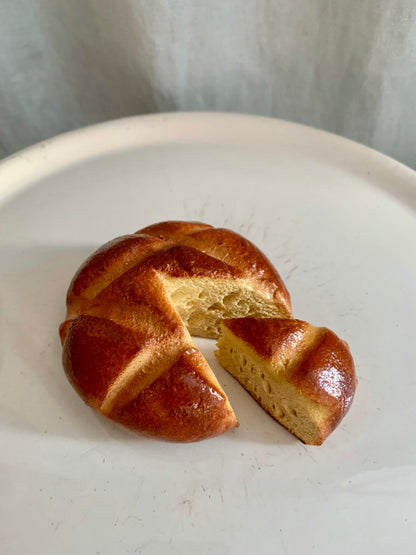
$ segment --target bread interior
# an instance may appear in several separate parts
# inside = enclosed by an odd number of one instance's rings
[[[215,353],[221,365],[237,379],[240,383],[270,415],[306,444],[321,445],[325,437],[323,431],[329,412],[327,408],[321,406],[305,396],[286,379],[290,370],[285,362],[271,364],[269,360],[261,358],[258,353],[245,342],[236,336],[223,325],[218,343],[218,349]]]
[[[200,277],[192,278],[175,278],[163,276],[163,282],[179,314],[191,335],[212,338],[218,338],[221,319],[247,317],[247,316],[260,318],[285,316],[268,297],[257,290],[248,283],[242,280],[216,279]]]

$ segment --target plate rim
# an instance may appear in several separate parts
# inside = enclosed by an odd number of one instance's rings
[[[400,186],[405,188],[404,196],[416,195],[416,171],[403,163],[373,148],[353,140],[328,131],[299,123],[273,117],[232,112],[186,111],[177,111],[135,115],[113,119],[82,127],[62,133],[36,143],[12,154],[0,161],[0,205],[16,194],[42,178],[75,164],[129,148],[153,144],[166,144],[167,139],[180,139],[178,132],[182,124],[188,133],[183,138],[190,140],[189,132],[190,128],[198,132],[196,136],[202,136],[200,132],[210,130],[210,139],[215,124],[222,124],[227,130],[231,123],[242,126],[262,126],[273,134],[283,129],[298,137],[318,139],[321,144],[329,145],[370,161],[386,171],[391,172],[394,179],[400,179]],[[243,144],[249,145],[253,143],[252,137],[242,139],[235,134],[236,143],[243,139]],[[123,129],[125,133],[122,141],[116,139]],[[94,140],[100,134],[100,141]]]

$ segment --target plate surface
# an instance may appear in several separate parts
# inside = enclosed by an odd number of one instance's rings
[[[277,120],[237,115],[190,113],[137,117],[106,123],[58,137],[16,154],[0,164],[0,492],[0,534],[3,554],[168,554],[316,553],[412,553],[416,534],[416,373],[414,356],[416,299],[416,174],[399,163],[365,147],[327,133]],[[276,265],[291,293],[295,317],[331,328],[350,343],[360,383],[351,411],[322,447],[305,446],[265,414],[215,361],[213,341],[197,341],[227,392],[241,427],[218,438],[184,446],[139,437],[100,417],[84,405],[68,383],[62,369],[57,327],[64,316],[65,291],[75,270],[90,252],[107,240],[168,218],[199,220],[239,231],[257,244]]]

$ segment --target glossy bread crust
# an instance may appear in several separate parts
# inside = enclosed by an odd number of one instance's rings
[[[134,430],[138,430],[147,435],[157,436],[163,439],[184,442],[196,441],[219,435],[230,429],[228,414],[224,411],[225,401],[224,393],[204,379],[198,369],[204,363],[201,353],[194,348],[190,348],[184,352],[174,364],[148,387],[141,391],[134,400],[112,414],[113,419]]]
[[[100,412],[126,426],[160,438],[178,441],[193,441],[217,435],[237,425],[237,421],[225,395],[201,354],[195,347],[165,287],[165,279],[191,280],[197,278],[214,282],[244,283],[250,290],[259,291],[270,304],[277,307],[282,316],[291,317],[290,297],[285,285],[268,259],[250,242],[237,233],[198,222],[169,221],[151,225],[132,234],[116,238],[101,247],[84,262],[73,278],[67,294],[67,315],[60,327],[64,368],[71,383],[86,402]]]
[[[224,320],[221,324],[257,354],[260,360],[265,362],[278,382],[284,382],[294,387],[299,394],[299,398],[315,404],[326,417],[317,424],[320,428],[318,439],[313,443],[320,444],[336,428],[349,409],[353,400],[357,384],[354,361],[347,343],[326,327],[316,327],[307,322],[295,319],[274,319],[237,318]]]

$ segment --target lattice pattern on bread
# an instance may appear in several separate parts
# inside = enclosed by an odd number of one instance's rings
[[[74,277],[67,293],[67,316],[59,329],[63,346],[63,362],[68,378],[86,402],[104,415],[132,428],[167,439],[183,441],[193,441],[220,434],[238,424],[225,394],[210,368],[192,341],[191,335],[218,338],[220,322],[223,318],[246,317],[291,317],[290,297],[281,278],[270,262],[251,242],[231,231],[193,222],[163,222],[143,229],[134,234],[120,237],[106,244],[85,261]]]

